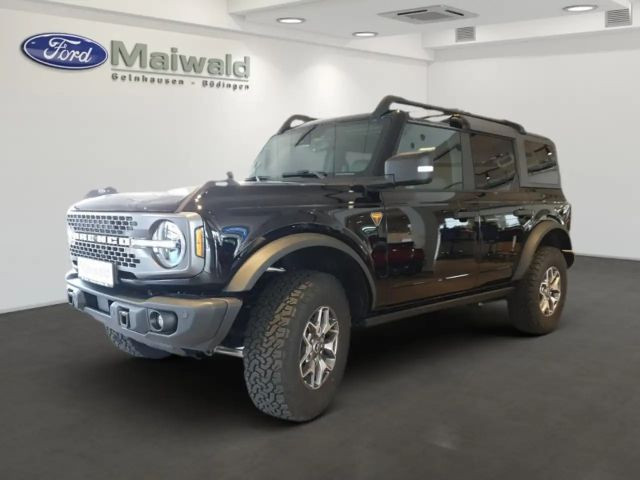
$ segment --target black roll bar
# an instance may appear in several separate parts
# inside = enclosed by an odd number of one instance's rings
[[[296,121],[302,121],[300,122],[305,123],[316,120],[315,118],[304,115],[296,114],[288,118],[283,124],[278,131],[277,134],[281,134],[293,128],[292,124]]]
[[[502,119],[497,119],[475,114],[458,109],[446,108],[405,99],[401,97],[391,95],[383,98],[374,111],[373,116],[379,117],[389,112],[392,104],[396,104],[416,107],[428,110],[438,111],[445,115],[450,115],[460,117],[468,117],[500,124],[510,127],[522,134],[527,133],[524,127],[518,123]]]

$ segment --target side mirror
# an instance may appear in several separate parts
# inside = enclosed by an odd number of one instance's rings
[[[385,175],[392,175],[395,183],[408,185],[415,184],[429,184],[432,180],[434,168],[432,157],[430,153],[417,151],[415,152],[402,153],[394,156],[386,160],[385,165]]]

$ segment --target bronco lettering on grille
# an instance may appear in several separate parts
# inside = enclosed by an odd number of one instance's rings
[[[90,234],[83,233],[71,232],[70,235],[70,239],[73,241],[78,240],[88,242],[104,244],[111,245],[126,246],[130,246],[131,242],[130,238]]]

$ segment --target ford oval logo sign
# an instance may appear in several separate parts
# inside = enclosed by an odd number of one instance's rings
[[[98,43],[88,38],[72,34],[60,33],[44,33],[29,37],[22,44],[23,51],[29,58],[38,63],[55,68],[75,70],[88,69],[99,66],[107,60],[108,54],[105,48]]]

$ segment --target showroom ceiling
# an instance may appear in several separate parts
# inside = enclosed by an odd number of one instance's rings
[[[280,28],[341,37],[350,37],[356,32],[374,32],[381,36],[397,35],[411,33],[427,33],[444,30],[450,30],[460,27],[488,25],[567,17],[574,17],[577,23],[581,17],[592,15],[603,16],[606,10],[629,8],[630,2],[625,0],[589,0],[584,2],[568,0],[537,0],[533,1],[521,0],[395,0],[391,2],[387,0],[228,0],[230,13],[243,15],[246,21],[266,25],[275,25],[279,18],[300,18],[305,20],[302,24],[282,24]],[[388,12],[401,10],[420,11],[426,8],[443,4],[450,8],[452,16],[443,15],[441,21],[431,21],[427,23],[413,23],[406,21],[407,15],[380,15]],[[577,14],[567,12],[562,8],[577,4],[592,4],[598,6],[594,12]],[[421,18],[439,18],[436,14],[431,17],[427,14]]]
[[[159,0],[155,2],[140,0],[0,0],[0,6],[38,12],[60,12],[85,18],[118,18],[126,22],[161,22],[162,28],[199,28],[243,33],[376,53],[423,61],[433,61],[472,50],[479,52],[475,47],[572,37],[579,41],[588,36],[599,38],[618,34],[626,37],[619,41],[628,42],[630,37],[640,37],[640,14],[640,0],[325,0]],[[580,13],[565,12],[566,7],[581,4],[595,5],[595,10]],[[278,23],[278,19],[304,19],[299,23]]]

